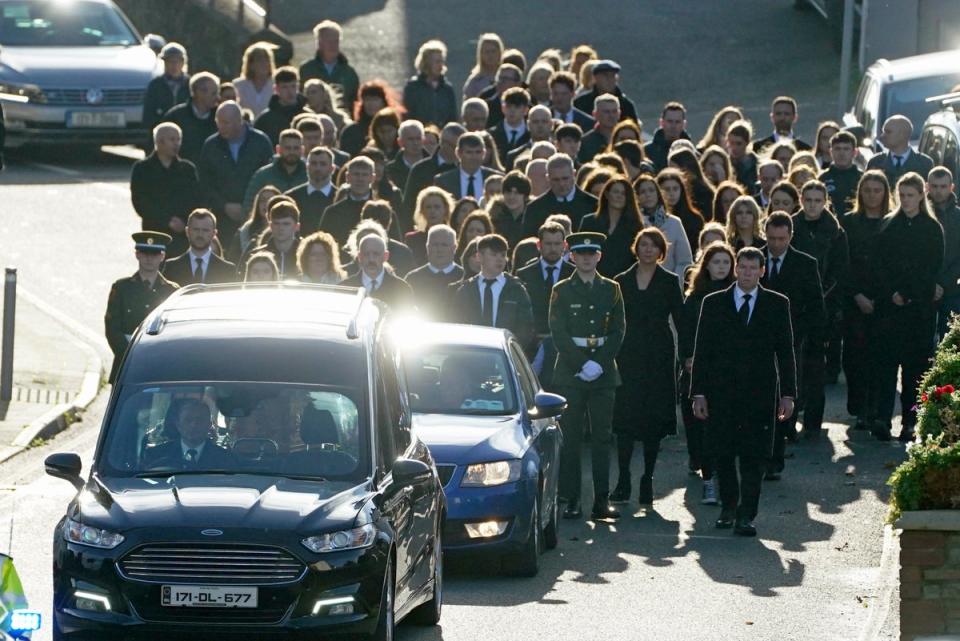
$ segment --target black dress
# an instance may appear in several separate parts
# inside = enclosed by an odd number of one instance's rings
[[[639,290],[636,280],[637,264],[616,277],[624,299],[626,319],[626,334],[616,361],[624,384],[617,390],[614,414],[615,433],[632,436],[639,441],[656,441],[668,435],[676,434],[676,344],[674,331],[670,323],[679,324],[683,298],[678,277],[670,271],[658,266],[646,290]]]
[[[613,278],[630,268],[635,261],[632,249],[634,240],[641,227],[640,223],[630,221],[622,215],[612,233],[609,233],[608,222],[600,219],[597,213],[591,213],[582,218],[578,231],[600,232],[607,236],[601,258],[596,271],[608,278]]]

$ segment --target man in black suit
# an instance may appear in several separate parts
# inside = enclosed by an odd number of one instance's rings
[[[504,117],[502,106],[503,95],[511,88],[524,86],[523,79],[523,73],[520,67],[510,62],[503,62],[496,72],[494,84],[478,96],[485,100],[488,110],[486,125],[487,128],[493,127],[500,123]]]
[[[545,388],[549,387],[556,358],[556,351],[550,334],[549,321],[549,309],[552,290],[556,283],[571,276],[575,270],[571,264],[563,260],[567,245],[563,226],[555,222],[545,222],[538,231],[537,248],[539,252],[539,257],[516,270],[516,275],[524,285],[531,299],[535,329],[539,346],[532,365]]]
[[[217,132],[217,126],[215,122],[215,114],[219,101],[219,78],[208,72],[201,72],[192,76],[189,82],[190,95],[185,102],[174,106],[163,115],[162,121],[176,123],[182,131],[182,144],[180,152],[181,157],[194,163],[198,162],[203,145],[208,138]]]
[[[798,119],[798,110],[796,100],[788,96],[778,96],[773,100],[769,116],[774,130],[769,136],[752,142],[752,151],[759,156],[769,147],[781,141],[791,142],[798,151],[806,151],[811,149],[811,145],[795,137],[793,129]]]
[[[229,451],[218,446],[210,437],[213,431],[210,408],[201,400],[193,398],[183,400],[176,419],[176,427],[179,432],[179,438],[162,444],[149,447],[144,451],[142,465],[144,469],[169,467],[186,470],[230,471],[236,461]]]
[[[614,94],[601,94],[594,101],[592,114],[595,120],[594,128],[585,132],[581,140],[579,153],[576,159],[581,163],[590,162],[598,154],[603,152],[610,142],[613,130],[621,119],[620,106]]]
[[[437,320],[441,320],[449,307],[449,299],[452,294],[449,285],[463,279],[463,268],[454,262],[457,247],[456,232],[448,224],[433,225],[427,232],[426,250],[428,263],[408,273],[405,279],[413,290],[418,310]]]
[[[508,160],[505,166],[509,169],[523,169],[524,167],[517,164],[519,157],[523,156],[529,161],[534,144],[540,142],[553,142],[554,121],[549,108],[544,105],[535,105],[528,112],[526,121],[529,138],[526,143],[515,148],[508,152]]]
[[[531,102],[530,94],[521,87],[514,87],[509,89],[502,95],[501,104],[503,115],[503,120],[487,130],[492,136],[497,146],[500,161],[502,165],[508,166],[508,153],[530,141],[530,135],[526,125],[526,118]]]
[[[468,196],[480,200],[483,196],[484,181],[491,175],[502,175],[498,171],[482,166],[485,150],[484,138],[478,133],[469,132],[462,135],[457,142],[456,155],[459,166],[434,177],[434,184],[452,195],[455,200]]]
[[[450,170],[456,168],[456,150],[460,136],[466,133],[466,129],[460,123],[448,123],[441,131],[439,147],[434,155],[422,160],[411,167],[403,193],[403,200],[400,214],[401,218],[401,226],[405,229],[413,229],[413,216],[416,206],[417,199],[421,191],[434,183],[434,179],[437,175]]]
[[[764,468],[772,450],[777,420],[786,420],[792,415],[797,386],[789,300],[783,295],[761,287],[759,282],[764,272],[764,255],[758,248],[746,247],[737,252],[736,282],[725,290],[708,295],[703,301],[697,329],[691,376],[691,393],[694,417],[709,421],[708,435],[717,458],[717,473],[723,509],[715,525],[719,528],[733,528],[737,535],[756,536],[753,522],[757,515]]]
[[[190,213],[187,221],[186,234],[190,247],[189,251],[165,262],[162,272],[165,278],[181,285],[196,283],[223,283],[234,282],[237,278],[237,266],[217,256],[212,250],[212,243],[216,235],[216,216],[208,210],[200,208]]]
[[[369,158],[362,156],[358,156],[347,163],[345,170],[345,177],[348,187],[345,195],[326,209],[321,219],[319,228],[333,235],[339,246],[343,246],[346,242],[351,231],[361,219],[361,212],[364,204],[373,197],[372,188],[377,179],[374,162]]]
[[[593,130],[594,119],[587,113],[573,106],[573,100],[577,85],[576,77],[570,71],[557,71],[551,75],[549,80],[550,96],[550,104],[553,118],[564,124],[577,124],[583,132]]]
[[[533,315],[530,297],[520,280],[506,273],[508,244],[504,238],[496,234],[487,234],[478,241],[478,252],[481,269],[480,273],[463,283],[454,294],[451,319],[455,322],[508,329],[514,334],[527,353],[531,350],[533,340]]]
[[[597,199],[576,186],[573,160],[565,154],[557,153],[549,158],[547,164],[547,176],[550,183],[550,191],[529,202],[524,213],[524,237],[536,236],[540,227],[551,214],[565,214],[570,218],[573,229],[578,229],[582,218],[587,214],[595,212],[597,208]]]
[[[395,157],[385,165],[385,172],[388,179],[401,190],[405,187],[411,168],[426,157],[423,146],[424,130],[422,123],[416,120],[405,120],[400,125],[397,136],[399,151]]]
[[[793,219],[786,212],[778,211],[770,214],[765,221],[766,243],[766,271],[760,283],[768,289],[781,293],[789,299],[794,342],[794,355],[801,355],[797,362],[797,382],[801,391],[799,400],[801,404],[807,403],[804,422],[810,424],[810,434],[819,433],[823,412],[822,366],[820,370],[819,389],[811,389],[811,399],[806,398],[807,387],[804,372],[805,360],[802,356],[810,349],[810,343],[819,343],[821,358],[827,318],[822,287],[816,259],[811,256],[792,247],[793,229]],[[767,480],[777,480],[784,469],[785,440],[796,438],[796,413],[787,420],[778,422],[772,459],[766,475]]]
[[[300,211],[300,236],[305,237],[320,229],[320,224],[324,211],[331,205],[336,194],[336,190],[332,183],[332,177],[337,168],[332,150],[326,147],[315,147],[307,154],[307,170],[308,182],[298,186],[285,193],[294,199]]]
[[[402,279],[385,269],[385,264],[390,256],[387,246],[387,234],[369,233],[358,241],[356,260],[361,269],[359,273],[342,282],[342,286],[364,288],[371,297],[382,301],[395,310],[399,310],[412,308],[414,303],[414,294],[410,286]]]
[[[927,155],[912,149],[910,145],[913,129],[913,125],[909,119],[902,115],[895,115],[890,117],[884,122],[882,132],[879,137],[881,143],[886,147],[887,151],[873,156],[867,163],[867,169],[881,169],[885,174],[892,189],[903,175],[915,171],[923,177],[927,176],[934,166],[933,160]]]

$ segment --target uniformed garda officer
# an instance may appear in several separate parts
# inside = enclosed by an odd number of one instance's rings
[[[28,605],[21,581],[13,564],[12,558],[0,552],[0,632],[10,633],[12,628],[13,611],[25,609]]]
[[[593,519],[618,518],[621,514],[608,504],[611,431],[615,392],[621,381],[615,359],[625,334],[625,312],[620,287],[616,282],[596,273],[606,235],[595,232],[580,232],[568,236],[567,240],[576,270],[570,277],[557,283],[552,290],[549,315],[549,326],[558,352],[553,381],[558,392],[567,398],[568,405],[561,422],[564,435],[560,473],[560,496],[568,501],[562,517],[572,519],[581,517],[581,445],[584,428],[589,417],[591,429],[591,463],[594,488]]]
[[[173,238],[169,235],[161,232],[145,231],[132,234],[135,245],[135,253],[139,266],[138,271],[130,277],[120,279],[112,285],[105,315],[105,330],[107,340],[114,355],[114,359],[109,381],[114,382],[121,359],[134,332],[147,315],[179,287],[176,283],[167,280],[158,272],[165,257],[166,246]]]

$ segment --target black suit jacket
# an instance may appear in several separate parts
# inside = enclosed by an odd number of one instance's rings
[[[508,156],[509,152],[524,145],[530,140],[529,131],[525,130],[523,134],[519,136],[512,146],[509,143],[509,138],[506,132],[505,124],[502,120],[494,126],[490,127],[487,131],[493,138],[496,144],[500,161],[503,166],[508,166]]]
[[[536,333],[541,336],[550,334],[549,321],[549,309],[552,287],[544,277],[542,266],[539,257],[516,270],[515,274],[525,286],[531,301]],[[561,260],[559,274],[555,276],[554,284],[572,275],[575,270],[573,265]]]
[[[528,353],[533,349],[534,325],[531,300],[522,282],[515,277],[505,273],[506,282],[500,293],[497,309],[496,327],[507,329],[514,333],[520,343]],[[483,277],[479,274],[463,282],[455,292],[451,309],[450,321],[483,326],[483,313],[479,282]]]
[[[889,151],[872,156],[867,164],[867,169],[879,169],[884,172],[891,186],[895,186],[898,179],[909,172],[916,172],[926,179],[934,164],[931,157],[912,149],[903,165],[899,168],[894,167],[893,158]]]
[[[759,155],[776,143],[776,141],[773,133],[764,138],[756,140],[752,143],[751,150],[755,153]],[[795,138],[792,141],[795,148],[799,151],[808,151],[812,149],[811,145],[802,140]]]
[[[565,214],[570,217],[573,230],[578,230],[583,217],[597,210],[597,198],[577,187],[572,201],[559,202],[553,192],[549,191],[537,198],[529,202],[523,215],[524,223],[524,237],[536,236],[540,227],[551,214]]]
[[[701,307],[694,349],[690,396],[703,396],[707,401],[712,448],[719,455],[770,456],[773,446],[779,397],[784,396],[796,397],[796,371],[789,300],[781,294],[758,286],[756,301],[749,324],[742,324],[735,305],[734,284],[726,289],[706,296]]]
[[[181,440],[178,438],[171,441],[146,448],[143,454],[143,466],[147,468],[157,466],[165,466],[187,468],[188,465],[184,458]],[[216,445],[212,440],[207,439],[197,464],[190,466],[200,470],[207,469],[230,469],[235,463],[235,459],[229,451]]]
[[[193,259],[189,251],[165,262],[162,272],[165,278],[182,286],[194,283],[193,270]],[[205,278],[202,282],[211,284],[235,282],[237,278],[237,266],[233,263],[225,260],[211,252]]]
[[[412,221],[418,195],[425,188],[433,184],[434,177],[439,174],[455,168],[454,164],[445,163],[441,164],[436,154],[415,164],[410,170],[406,183],[403,189],[403,198],[400,216],[403,229],[413,229]]]
[[[381,285],[372,295],[372,297],[385,303],[394,310],[398,310],[412,307],[414,303],[414,294],[410,286],[402,279],[386,270]],[[362,271],[341,282],[341,286],[363,288]]]
[[[434,177],[433,184],[438,187],[451,194],[456,201],[465,196],[461,192],[460,171],[459,166],[450,170],[444,172]],[[483,182],[491,175],[503,175],[499,171],[486,167],[482,167],[480,171]],[[483,196],[482,192],[475,195],[478,200]]]
[[[787,252],[782,256],[778,276],[772,279],[768,260],[766,273],[761,281],[762,286],[785,295],[790,301],[791,318],[794,334],[794,343],[798,353],[801,345],[808,340],[824,340],[827,318],[822,287],[816,259],[788,245]]]
[[[595,124],[595,119],[588,113],[581,110],[571,105],[572,115],[572,123],[580,126],[581,130],[585,133],[593,129]],[[568,122],[555,111],[552,114],[555,119],[564,123]]]
[[[307,193],[309,183],[304,183],[286,192],[286,194],[294,199],[300,211],[300,237],[305,237],[319,230],[324,211],[332,204],[337,192],[336,187],[331,185],[328,196],[319,191],[314,191],[311,195]]]
[[[435,273],[431,270],[429,265],[424,265],[408,273],[405,279],[413,290],[418,309],[436,320],[442,320],[446,313],[452,293],[449,286],[453,283],[462,280],[464,272],[462,267],[454,263],[453,268],[449,273]]]

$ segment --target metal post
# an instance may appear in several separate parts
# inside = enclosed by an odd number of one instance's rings
[[[7,267],[5,273],[2,328],[2,352],[0,352],[0,401],[8,401],[12,400],[14,340],[16,296],[17,272],[16,268]]]
[[[841,60],[838,116],[842,117],[849,107],[848,102],[850,78],[850,69],[852,54],[854,19],[854,0],[844,0],[842,36]]]
[[[272,22],[272,0],[265,0],[264,30],[269,30]]]

